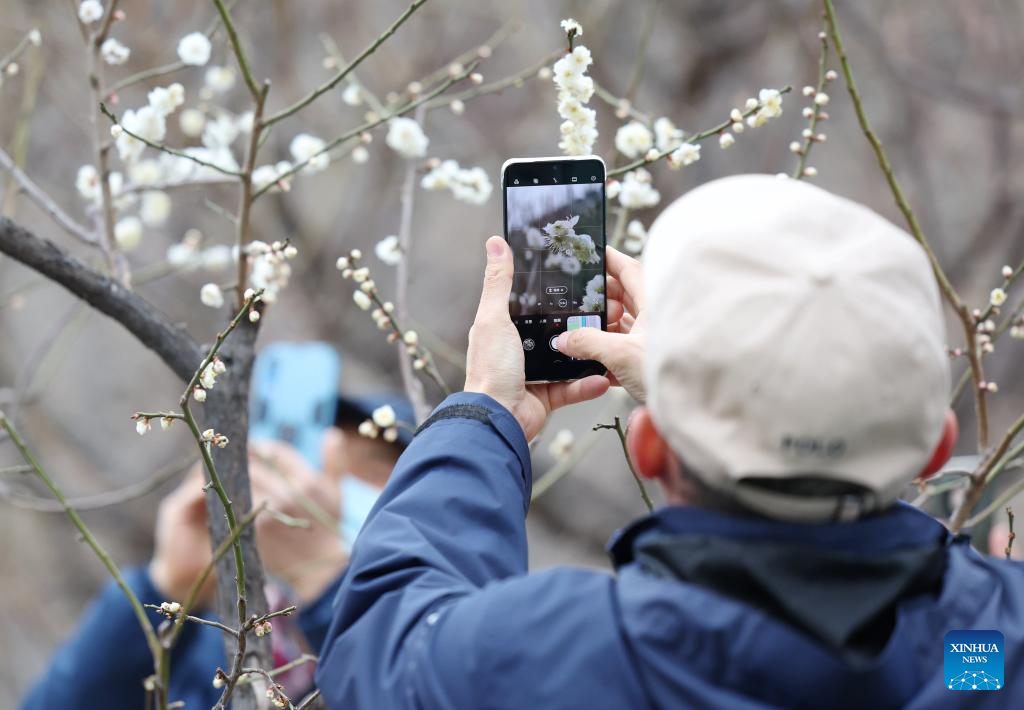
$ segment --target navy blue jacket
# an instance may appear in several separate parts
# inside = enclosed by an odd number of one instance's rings
[[[356,543],[338,595],[316,679],[331,709],[467,708],[574,708],[877,708],[1024,707],[1024,565],[981,556],[926,515],[901,503],[882,515],[850,523],[810,525],[728,516],[690,508],[668,507],[625,528],[610,547],[618,575],[566,567],[528,575],[525,521],[531,485],[530,456],[521,427],[507,411],[485,395],[457,394],[447,399],[426,423],[402,457]],[[948,690],[943,675],[943,638],[948,630],[995,629],[1004,633],[1005,686],[1000,690],[971,692]]]
[[[22,710],[83,710],[93,708],[108,710],[143,710],[145,701],[143,680],[153,673],[152,657],[135,615],[120,589],[111,580],[91,604],[73,634],[56,653],[45,673],[22,701]],[[186,623],[172,655],[169,698],[185,702],[185,709],[211,709],[222,693],[211,684],[217,667],[226,668],[223,632],[212,627]],[[320,648],[330,619],[331,603],[339,586],[336,581],[312,604],[302,608],[297,616],[299,627],[312,649]],[[155,588],[145,568],[126,570],[126,581],[143,604],[159,604],[167,599]],[[154,627],[165,619],[148,609]]]

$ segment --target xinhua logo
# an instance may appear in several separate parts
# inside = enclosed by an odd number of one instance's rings
[[[944,638],[944,680],[948,688],[954,690],[998,690],[1005,684],[1003,656],[1004,637],[1002,633],[994,630],[980,631],[949,631]]]

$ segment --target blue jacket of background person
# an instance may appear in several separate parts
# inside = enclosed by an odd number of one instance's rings
[[[74,633],[57,651],[45,673],[22,701],[21,710],[142,710],[145,706],[144,679],[153,674],[152,657],[132,608],[119,588],[111,580],[85,612]],[[172,653],[169,697],[171,701],[184,701],[184,709],[207,710],[215,705],[222,691],[212,685],[215,669],[227,667],[223,631],[210,626],[186,624]],[[332,601],[338,588],[337,580],[314,602],[303,607],[297,615],[298,627],[312,649],[320,648],[330,619]],[[143,604],[159,604],[168,600],[156,589],[144,567],[125,571],[126,581]],[[147,610],[155,629],[166,619],[152,610]]]
[[[529,451],[520,426],[505,409],[484,395],[456,394],[439,406],[403,455],[357,541],[340,588],[316,679],[330,708],[598,709],[603,708],[995,708],[1024,707],[1024,564],[983,557],[928,516],[902,503],[882,514],[855,522],[815,525],[728,516],[694,508],[667,507],[624,528],[609,546],[617,574],[563,567],[527,576],[526,514],[532,478]],[[998,691],[948,690],[943,675],[943,635],[958,629],[995,629],[1004,634],[1005,685]]]

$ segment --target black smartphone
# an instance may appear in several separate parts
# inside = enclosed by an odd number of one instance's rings
[[[558,352],[556,340],[560,332],[585,327],[607,328],[605,245],[606,241],[605,164],[598,156],[510,159],[502,167],[504,234],[513,252],[515,272],[509,306],[524,349],[527,382],[551,382],[577,379],[593,374],[604,374],[605,368],[596,361],[573,359]]]

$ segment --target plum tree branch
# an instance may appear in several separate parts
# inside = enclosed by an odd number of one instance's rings
[[[186,381],[190,378],[197,362],[201,360],[203,353],[188,333],[173,323],[149,302],[126,288],[113,278],[97,271],[48,240],[43,239],[5,217],[0,217],[0,251],[60,285],[98,310],[118,322],[145,346],[159,356],[177,376]]]

